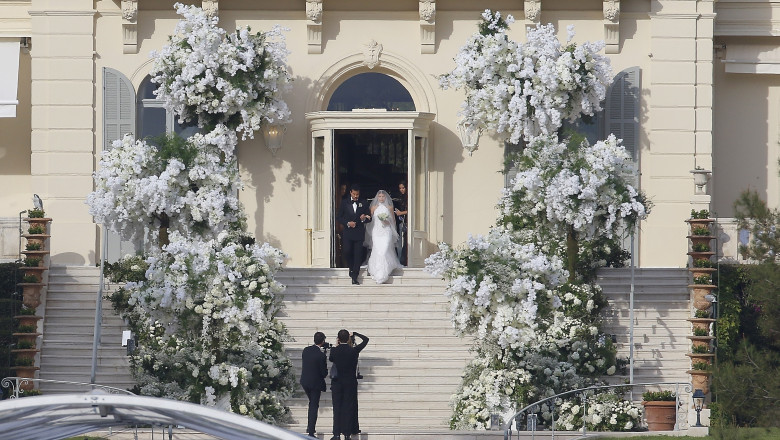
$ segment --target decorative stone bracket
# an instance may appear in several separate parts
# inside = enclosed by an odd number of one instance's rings
[[[121,0],[122,24],[123,46],[123,53],[133,54],[138,52],[137,19],[138,15],[138,0]]]
[[[202,0],[202,8],[207,15],[211,17],[218,16],[219,8],[218,6],[219,0]]]
[[[619,22],[620,12],[620,0],[605,0],[603,3],[604,25],[604,30],[605,52],[608,54],[615,54],[620,52]]]
[[[308,54],[318,54],[322,53],[322,22],[323,4],[324,0],[306,0],[307,38]]]
[[[525,0],[524,3],[525,25],[527,30],[536,26],[540,24],[542,5],[541,6],[542,0]]]
[[[421,53],[426,54],[431,54],[435,53],[435,21],[436,7],[435,0],[420,0],[419,3],[420,25],[420,33]]]

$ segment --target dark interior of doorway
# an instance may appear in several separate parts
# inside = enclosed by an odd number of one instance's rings
[[[348,197],[349,188],[353,183],[361,186],[361,198],[370,201],[379,190],[386,190],[394,200],[401,197],[398,188],[398,183],[407,181],[408,159],[408,130],[336,130],[334,134],[334,185],[336,197],[335,204],[337,209],[342,199]],[[347,267],[341,256],[341,225],[336,224],[334,241],[335,247],[335,256],[334,267]]]

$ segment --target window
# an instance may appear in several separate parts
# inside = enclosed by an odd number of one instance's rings
[[[163,101],[159,99],[154,95],[154,91],[160,86],[151,82],[151,77],[147,76],[143,81],[139,87],[137,105],[137,122],[138,138],[144,138],[155,137],[167,133],[176,133],[185,138],[186,138],[198,132],[199,131],[195,120],[183,125],[179,123],[178,118],[174,113],[166,110]]]
[[[329,101],[327,111],[350,111],[354,109],[385,109],[389,111],[415,111],[415,106],[410,94],[400,82],[389,75],[373,72],[369,72],[356,75],[343,82],[334,92]]]
[[[602,105],[603,110],[590,117],[585,118],[572,122],[564,121],[563,130],[572,130],[584,135],[590,144],[604,139],[611,133],[623,140],[623,144],[633,159],[636,172],[633,179],[634,186],[639,187],[639,124],[640,102],[640,67],[632,67],[622,71],[615,76],[607,91],[605,101]],[[522,151],[522,146],[505,143],[504,152],[505,159]],[[505,186],[506,188],[517,173],[516,167],[505,167]]]

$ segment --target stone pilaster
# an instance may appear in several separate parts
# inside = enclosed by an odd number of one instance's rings
[[[96,120],[95,107],[94,23],[96,13],[92,0],[32,0],[30,10],[33,46],[31,51],[32,65],[31,190],[42,197],[47,216],[53,218],[51,233],[57,239],[52,239],[51,259],[54,264],[94,264],[97,230],[84,199],[93,187],[92,177],[95,147],[94,126]]]

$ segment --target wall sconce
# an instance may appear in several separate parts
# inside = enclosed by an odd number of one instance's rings
[[[694,406],[697,416],[695,427],[702,427],[700,418],[700,414],[702,410],[705,397],[704,392],[700,389],[696,389],[692,396]]]
[[[267,147],[275,157],[276,152],[281,148],[284,135],[286,131],[286,124],[281,124],[265,123],[262,128],[264,141]]]
[[[478,149],[479,138],[482,133],[482,128],[472,121],[462,120],[458,123],[457,127],[463,147],[468,151],[470,156]]]

